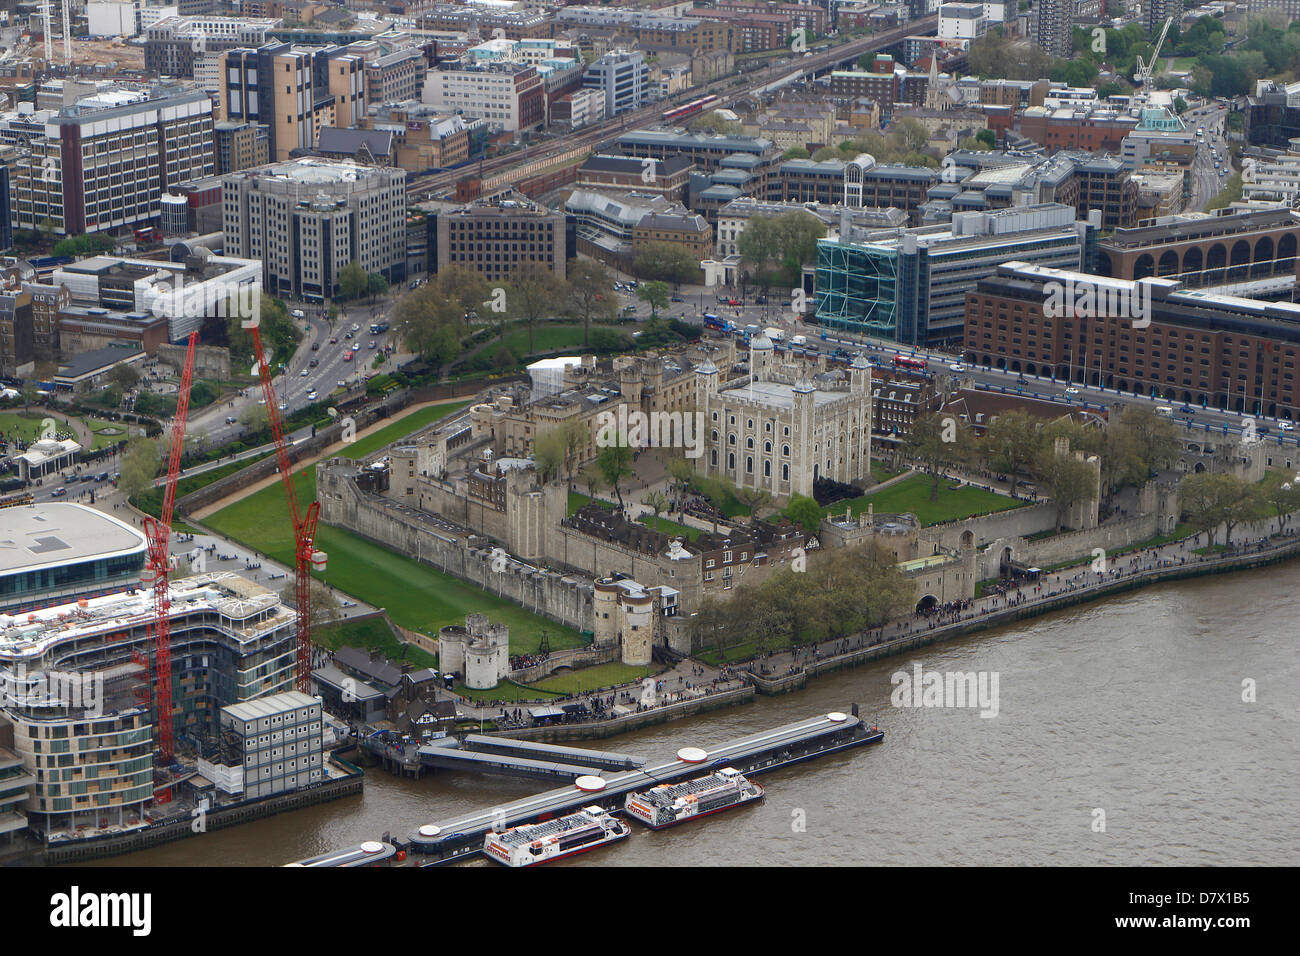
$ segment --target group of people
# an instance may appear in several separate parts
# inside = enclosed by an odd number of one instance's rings
[[[530,654],[512,655],[509,659],[509,663],[511,670],[519,670],[535,666],[546,662],[550,656],[549,652],[541,654]]]

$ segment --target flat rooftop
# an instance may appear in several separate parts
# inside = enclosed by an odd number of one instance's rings
[[[776,408],[789,409],[794,407],[794,386],[775,382],[755,382],[748,385],[723,390],[719,393],[726,399],[740,399],[753,401]],[[814,406],[821,406],[847,398],[850,393],[845,391],[829,391],[818,389],[813,392]]]
[[[29,505],[0,509],[0,574],[17,573],[101,558],[112,558],[146,550],[147,542],[143,534],[121,521],[97,510],[76,503],[43,503],[39,506]]]

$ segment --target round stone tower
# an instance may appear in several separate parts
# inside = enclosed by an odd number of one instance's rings
[[[649,593],[642,592],[635,594],[623,594],[620,599],[622,614],[621,657],[624,664],[637,666],[650,664],[652,659],[653,615],[653,598]]]

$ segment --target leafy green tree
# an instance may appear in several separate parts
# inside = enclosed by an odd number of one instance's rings
[[[566,305],[570,315],[582,321],[584,332],[584,345],[590,341],[590,328],[593,319],[609,321],[613,318],[616,308],[612,278],[604,265],[593,260],[583,258],[570,260],[568,264]]]
[[[1300,508],[1300,482],[1296,482],[1293,476],[1285,472],[1275,471],[1269,473],[1258,487],[1258,493],[1261,501],[1272,507],[1281,527],[1289,523],[1291,514]]]
[[[1050,498],[1056,510],[1056,527],[1058,531],[1063,529],[1066,515],[1071,507],[1089,497],[1093,490],[1093,471],[1087,463],[1070,455],[1056,455],[1054,448],[1046,448],[1039,454],[1035,468],[1035,474],[1038,484]]]
[[[686,248],[677,243],[658,241],[647,243],[637,250],[632,267],[636,275],[646,278],[663,280],[679,285],[695,281],[700,273],[700,264]]]
[[[534,466],[540,480],[545,484],[558,477],[565,462],[565,443],[561,428],[551,429],[537,437],[533,444],[533,454]]]
[[[529,355],[535,353],[535,325],[541,319],[555,315],[561,309],[563,302],[564,286],[551,269],[538,262],[525,262],[511,272],[508,301],[511,313],[526,322],[529,338]]]
[[[149,489],[158,475],[161,462],[162,446],[157,440],[141,437],[137,437],[129,440],[126,446],[119,481],[119,487],[128,498],[136,497]]]
[[[621,493],[621,483],[633,475],[632,454],[624,436],[620,435],[614,443],[602,448],[596,459],[596,465],[604,482],[614,490],[620,510],[625,508]]]
[[[669,300],[669,291],[666,283],[659,281],[652,281],[638,285],[637,293],[638,298],[648,303],[652,310],[652,319],[657,319],[659,309],[667,307]]]
[[[820,526],[823,516],[822,510],[813,498],[798,494],[793,494],[783,511],[784,515],[794,523],[810,533],[815,533]]]
[[[978,131],[974,137],[985,145],[989,149],[995,149],[997,144],[996,139],[996,134],[990,129],[986,128]]]
[[[1224,544],[1230,546],[1233,529],[1241,522],[1255,517],[1261,503],[1259,490],[1250,482],[1229,473],[1206,473],[1187,475],[1179,484],[1179,498],[1181,506],[1193,526],[1208,533],[1212,542],[1218,528],[1222,525],[1225,529]]]
[[[941,474],[946,467],[956,464],[964,459],[968,453],[970,439],[968,429],[955,416],[936,413],[916,417],[907,437],[904,447],[911,457],[925,466],[931,473],[932,481],[930,501],[937,500]]]
[[[785,160],[802,159],[806,159],[810,157],[809,151],[803,147],[791,147],[785,151],[781,158]]]
[[[1038,455],[1043,445],[1042,433],[1038,422],[1025,412],[1016,410],[999,414],[989,425],[982,443],[991,465],[997,470],[1008,473],[1011,478],[1010,492],[1014,496],[1021,475],[1027,471]]]
[[[652,510],[655,520],[655,531],[659,530],[659,515],[668,509],[668,500],[665,494],[660,490],[656,489],[649,492],[641,498],[641,503]]]
[[[355,300],[367,292],[369,282],[367,273],[364,268],[359,262],[355,260],[340,268],[337,279],[338,298],[348,301]]]
[[[367,278],[366,292],[373,303],[374,298],[387,294],[389,288],[389,284],[386,278],[382,274],[376,273],[368,273]]]

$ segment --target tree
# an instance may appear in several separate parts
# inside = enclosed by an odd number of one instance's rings
[[[982,443],[991,465],[999,471],[1009,473],[1011,478],[1010,493],[1014,496],[1021,476],[1035,460],[1043,443],[1039,423],[1026,413],[1019,410],[1001,413],[990,423]]]
[[[1146,472],[1140,479],[1145,482],[1150,472],[1166,469],[1176,460],[1181,444],[1172,420],[1158,415],[1147,406],[1128,406],[1121,415],[1120,424],[1133,433],[1142,464]]]
[[[573,259],[568,262],[568,288],[566,297],[569,314],[582,321],[584,330],[584,345],[588,343],[590,336],[590,328],[593,318],[609,320],[613,318],[616,307],[612,280],[608,271],[601,263],[588,259]]]
[[[482,277],[459,266],[452,266],[441,272],[420,289],[401,298],[394,309],[394,323],[397,333],[408,349],[433,365],[443,368],[460,353],[462,338],[466,331],[466,315],[487,296],[487,286]]]
[[[604,480],[601,470],[593,461],[580,470],[579,476],[587,488],[589,498],[594,501],[597,494],[603,485]]]
[[[558,477],[565,460],[565,441],[561,426],[549,430],[536,438],[533,445],[533,454],[534,466],[540,480],[546,483]]]
[[[648,303],[652,310],[652,320],[658,318],[658,310],[667,306],[669,301],[669,292],[666,283],[659,281],[651,281],[639,285],[637,289],[638,298]]]
[[[269,428],[269,412],[266,404],[251,404],[242,409],[239,416],[240,422],[249,433],[257,434]]]
[[[1088,498],[1094,490],[1092,469],[1086,462],[1075,458],[1073,454],[1058,455],[1054,448],[1046,448],[1039,454],[1035,469],[1037,481],[1051,499],[1056,509],[1056,530],[1063,530],[1066,513],[1075,504]]]
[[[775,282],[783,283],[793,288],[799,284],[803,265],[815,260],[818,241],[826,235],[825,223],[801,209],[774,216],[754,216],[749,219],[737,242],[737,248],[743,260],[755,270],[760,283],[765,289]]]
[[[509,303],[511,313],[525,321],[528,330],[530,355],[536,351],[534,334],[536,322],[541,318],[551,316],[560,310],[564,291],[563,283],[557,278],[552,270],[538,262],[524,262],[511,272]]]
[[[564,451],[564,463],[567,475],[569,487],[572,491],[574,480],[574,473],[580,458],[581,453],[587,448],[591,440],[590,426],[580,419],[574,418],[566,421],[558,428],[563,441]]]
[[[296,350],[303,333],[292,320],[282,301],[263,294],[259,304],[259,331],[267,362],[274,366],[288,360]],[[242,317],[232,313],[226,320],[226,341],[231,351],[232,361],[251,367],[254,349],[251,329],[243,328]]]
[[[111,369],[108,376],[112,382],[124,391],[131,389],[139,382],[142,374],[133,366],[125,364],[118,364]]]
[[[665,467],[666,473],[671,480],[673,495],[678,500],[680,509],[685,491],[689,488],[695,476],[694,466],[683,456],[669,459]]]
[[[782,160],[805,159],[810,157],[809,151],[805,148],[796,146],[786,150],[782,156]]]
[[[760,518],[760,510],[768,506],[772,498],[771,494],[767,489],[754,487],[737,487],[735,494],[738,500],[747,507],[754,518]]]
[[[798,494],[792,495],[783,512],[786,517],[809,533],[815,533],[820,526],[823,516],[822,510],[813,498]]]
[[[343,618],[342,607],[332,588],[321,582],[312,579],[310,587],[310,629],[314,634],[317,630],[330,626]],[[290,581],[281,588],[280,601],[289,608],[296,608],[297,600],[297,589],[296,582]]]
[[[627,445],[625,436],[620,435],[614,443],[602,448],[597,457],[596,461],[602,480],[614,490],[620,510],[625,507],[621,494],[621,483],[633,474],[631,448]]]
[[[389,288],[389,284],[386,278],[382,274],[376,273],[368,273],[367,278],[366,290],[372,303],[376,297],[386,294]]]
[[[964,459],[969,441],[969,432],[958,419],[951,415],[934,413],[915,418],[904,445],[911,457],[925,466],[932,474],[931,501],[937,500],[940,477],[945,468]]]
[[[996,134],[991,130],[986,128],[978,131],[974,138],[986,145],[988,149],[995,149],[997,144],[996,141]]]
[[[739,135],[742,131],[742,125],[737,121],[727,119],[714,109],[702,115],[693,120],[689,125],[692,130],[716,133],[722,135]]]
[[[655,520],[655,530],[659,531],[659,515],[668,509],[668,500],[665,494],[660,490],[656,489],[649,492],[641,498],[641,503],[650,508],[653,512]]]
[[[1300,508],[1300,487],[1291,476],[1284,472],[1270,472],[1258,487],[1260,500],[1273,507],[1280,527],[1284,527],[1289,522],[1291,513]]]
[[[119,487],[128,498],[137,496],[149,489],[158,474],[161,461],[161,445],[157,440],[141,437],[130,439],[126,447],[120,474]]]
[[[1179,497],[1182,508],[1194,526],[1208,533],[1212,544],[1219,525],[1225,527],[1224,544],[1230,547],[1232,531],[1240,522],[1254,517],[1260,505],[1259,490],[1249,481],[1227,473],[1217,474],[1207,473],[1187,475],[1179,484]]]
[[[639,277],[664,280],[679,285],[696,281],[700,272],[700,264],[686,248],[676,243],[660,241],[647,243],[637,250],[633,260],[632,269]]]
[[[891,128],[891,133],[898,136],[904,149],[913,153],[923,152],[929,144],[930,135],[926,126],[916,119],[909,117],[904,117],[896,121]]]
[[[346,301],[354,300],[365,294],[368,288],[368,275],[364,268],[359,262],[354,260],[341,268],[338,273],[337,278],[338,297]]]

